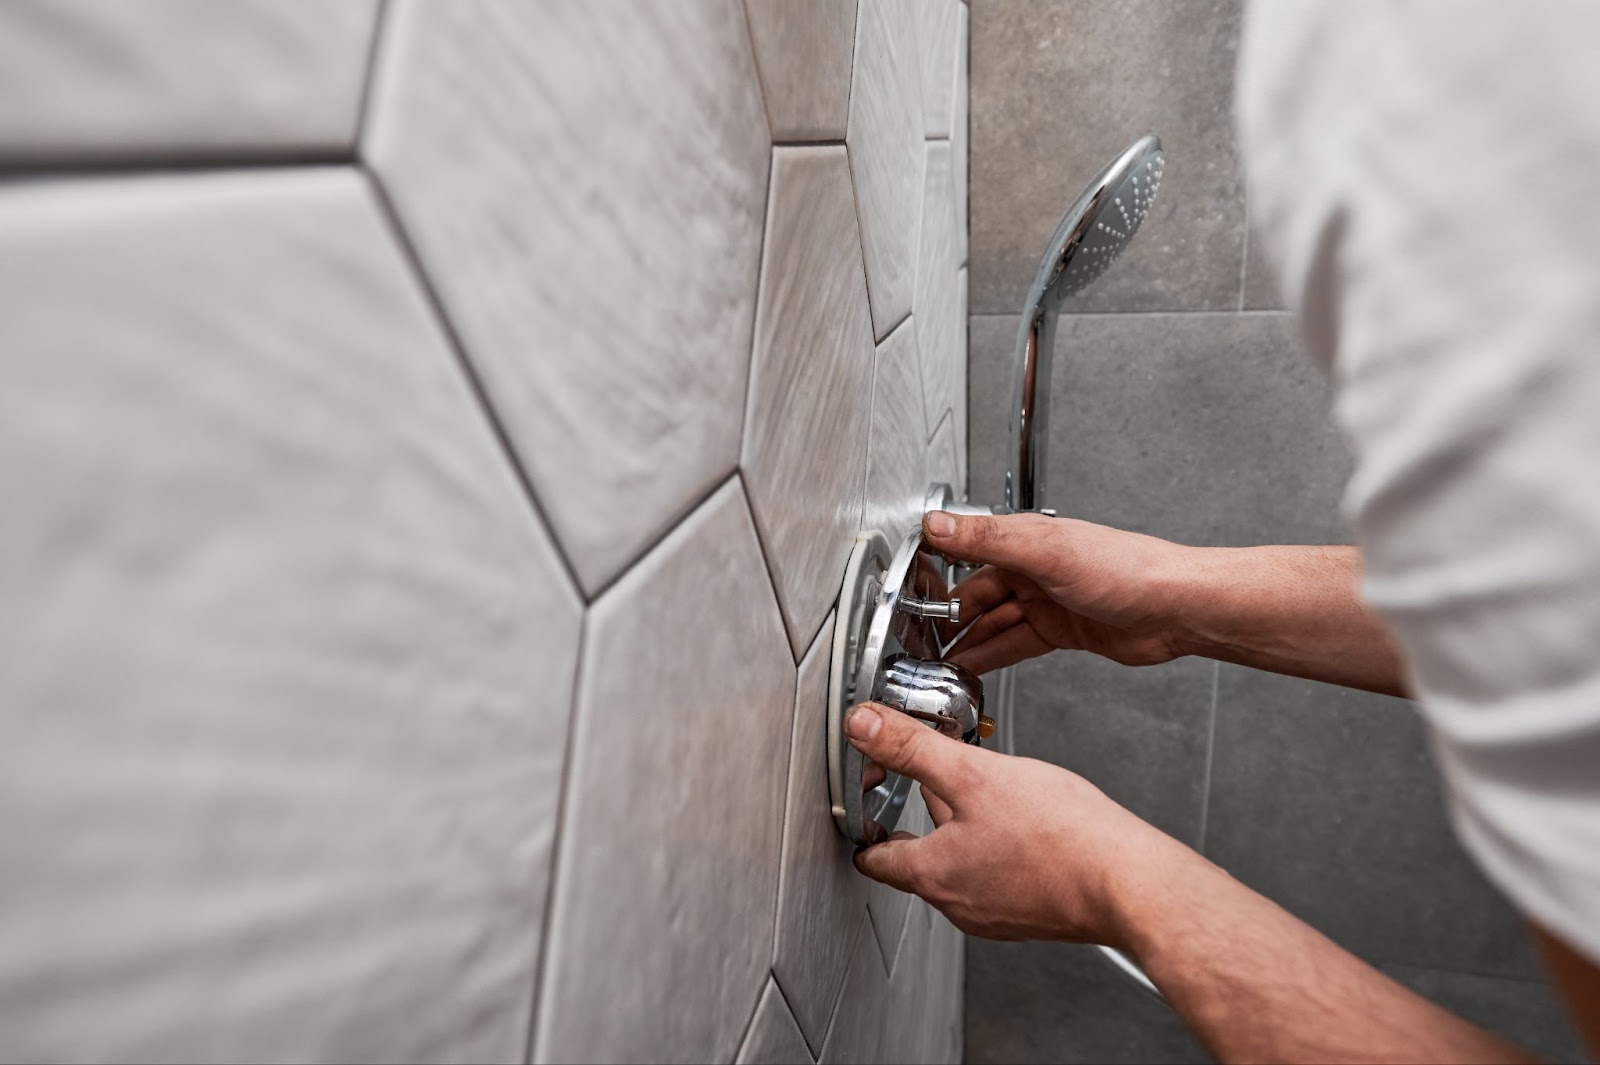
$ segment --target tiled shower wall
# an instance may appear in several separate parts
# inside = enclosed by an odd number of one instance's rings
[[[823,713],[834,599],[858,529],[908,530],[932,481],[966,481],[966,7],[957,0],[280,3],[274,0],[53,1],[0,8],[0,717],[0,1056],[19,1059],[958,1060],[963,941],[936,912],[858,877],[827,813]]]
[[[972,0],[972,498],[999,498],[1011,360],[1020,309],[1038,257],[1069,200],[1117,152],[1146,131],[1162,136],[1168,159],[1161,197],[1129,250],[1061,323],[1057,345],[1047,503],[1066,514],[1198,545],[1350,542],[1336,507],[1350,463],[1328,415],[1328,387],[1303,354],[1250,229],[1231,116],[1240,1]],[[1478,873],[1449,834],[1420,723],[1407,702],[1195,659],[1132,670],[1086,655],[1055,654],[1018,672],[1017,749],[1079,771],[1121,802],[1422,994],[1563,1061],[1581,1057],[1542,978],[1519,919]],[[1172,1015],[1082,947],[972,942],[967,955],[969,1062],[1206,1060]]]

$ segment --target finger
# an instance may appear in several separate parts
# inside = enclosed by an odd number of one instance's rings
[[[991,609],[975,620],[953,647],[951,653],[959,653],[966,648],[978,646],[1025,620],[1026,616],[1024,605],[1018,600],[1010,600]]]
[[[970,562],[979,562],[1034,576],[1049,568],[1059,550],[1055,537],[1058,527],[1051,517],[1033,514],[984,515],[957,515],[942,511],[932,511],[924,516],[925,541],[932,547],[948,556]]]
[[[949,657],[949,661],[979,675],[985,674],[1049,652],[1053,648],[1025,622],[1016,625],[979,644],[963,648]]]
[[[970,617],[975,617],[1014,597],[1016,590],[1008,573],[995,567],[986,565],[955,585],[950,591],[950,596],[961,600],[964,614]]]
[[[906,775],[930,785],[954,807],[959,807],[961,795],[973,780],[972,760],[984,754],[957,740],[945,736],[902,713],[874,703],[864,703],[853,709],[845,723],[850,743],[868,757],[888,770]]]
[[[963,621],[955,624],[944,622],[940,623],[941,636],[947,640],[955,636],[976,619],[1015,597],[1016,590],[1008,574],[993,567],[985,566],[958,584],[950,590],[948,597],[961,601],[960,613]]]
[[[941,826],[953,816],[953,811],[946,802],[925,785],[919,785],[920,791],[925,805],[936,828]]]
[[[862,778],[863,782],[862,791],[870,791],[883,783],[887,775],[886,770],[872,761],[866,761],[863,766]]]
[[[869,878],[906,892],[915,893],[920,882],[925,840],[898,831],[888,840],[857,851],[854,857],[856,868]]]

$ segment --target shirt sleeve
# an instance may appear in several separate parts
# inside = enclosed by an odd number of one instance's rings
[[[1251,7],[1241,56],[1239,112],[1254,215],[1275,261],[1287,304],[1298,312],[1309,346],[1332,370],[1338,420],[1357,459],[1344,504],[1366,559],[1365,592],[1403,647],[1446,783],[1454,826],[1469,852],[1530,919],[1600,964],[1600,106],[1600,5],[1533,2],[1279,4],[1264,0]]]

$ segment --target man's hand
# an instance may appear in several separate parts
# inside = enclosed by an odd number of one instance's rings
[[[986,565],[950,592],[962,600],[964,614],[975,619],[950,656],[954,662],[981,674],[1057,649],[1088,650],[1127,665],[1158,664],[1187,653],[1176,625],[1172,590],[1178,576],[1193,565],[1193,550],[1156,538],[1074,520],[1027,514],[999,516],[960,516],[934,511],[925,518],[925,542],[950,558]]]
[[[924,519],[925,543],[951,559],[985,565],[953,590],[969,623],[948,657],[980,675],[1059,648],[1091,651],[1126,665],[1152,665],[1185,655],[1200,655],[1261,669],[1389,694],[1404,694],[1404,671],[1396,644],[1359,596],[1360,554],[1354,547],[1297,545],[1242,548],[1196,548],[1076,520],[1035,515],[961,516],[932,511]]]
[[[858,852],[855,863],[867,876],[925,897],[965,933],[998,939],[1060,939],[1113,944],[1132,953],[1202,1042],[1221,1061],[1388,1061],[1505,1062],[1529,1060],[1522,1050],[1441,1010],[1362,962],[1195,853],[1121,808],[1083,779],[1057,767],[958,743],[889,708],[863,703],[846,721],[851,743],[879,765],[919,780],[936,829],[922,838],[903,833]]]
[[[936,829],[924,838],[901,833],[857,853],[856,864],[865,875],[925,898],[964,932],[992,939],[1054,939],[1118,944],[1124,940],[1114,904],[1117,893],[1138,884],[1181,881],[1180,868],[1189,861],[1207,862],[1117,805],[1087,781],[1063,769],[1036,760],[1006,756],[953,740],[892,709],[865,703],[853,711],[846,724],[851,743],[880,766],[918,779]]]

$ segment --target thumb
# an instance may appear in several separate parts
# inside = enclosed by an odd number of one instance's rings
[[[854,857],[854,862],[858,870],[868,877],[904,892],[916,893],[921,873],[922,840],[907,833],[897,832],[889,840],[857,851]]]
[[[1049,559],[1052,534],[1059,529],[1059,523],[1047,516],[1034,514],[982,515],[959,515],[943,511],[931,511],[924,516],[924,539],[930,546],[949,557],[966,562],[987,564],[1033,576],[1044,569]]]
[[[960,809],[962,795],[974,777],[971,761],[976,750],[952,738],[947,737],[906,715],[880,704],[864,703],[852,710],[846,721],[846,731],[851,745],[885,769],[902,774],[927,785],[945,799],[952,808]]]

